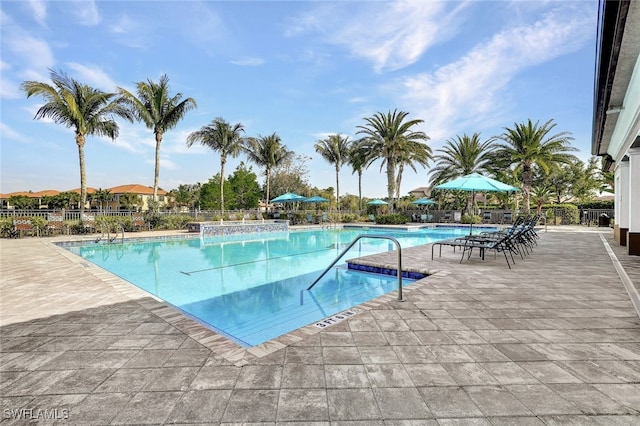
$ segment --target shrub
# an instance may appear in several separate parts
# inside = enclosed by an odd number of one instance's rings
[[[474,223],[475,224],[482,223],[482,217],[478,215],[470,216],[472,215],[463,215],[461,218],[461,223],[466,224]]]
[[[576,205],[570,204],[551,204],[542,206],[546,218],[549,223],[562,224],[566,225],[569,224],[579,224],[579,211]]]
[[[158,229],[173,230],[178,230],[186,228],[186,224],[193,221],[192,217],[188,215],[165,215],[161,216],[157,224]]]
[[[13,219],[10,217],[6,217],[4,218],[0,218],[0,236],[3,238],[8,238],[11,236],[11,232],[13,229]]]
[[[400,214],[384,214],[375,217],[376,224],[407,224],[407,219],[404,215]]]

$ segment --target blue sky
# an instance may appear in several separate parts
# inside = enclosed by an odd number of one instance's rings
[[[353,138],[364,117],[395,109],[410,112],[409,118],[425,120],[420,129],[428,134],[434,154],[449,137],[480,132],[483,139],[503,133],[504,128],[531,119],[542,123],[554,118],[557,131],[572,132],[580,159],[589,159],[598,1],[422,1],[79,1],[1,0],[0,122],[1,150],[0,192],[53,189],[65,190],[79,187],[78,155],[72,130],[47,120],[32,120],[43,99],[35,97],[27,99],[19,85],[26,80],[49,82],[49,68],[61,70],[81,82],[109,92],[120,86],[133,91],[136,82],[168,75],[172,91],[195,99],[199,107],[165,135],[161,150],[160,187],[169,190],[185,183],[205,182],[219,171],[219,154],[198,146],[186,148],[186,136],[217,117],[244,124],[247,136],[278,134],[290,150],[308,157],[309,183],[320,188],[335,186],[334,169],[313,151],[314,142],[336,132]],[[88,187],[104,188],[130,183],[153,185],[155,141],[152,132],[142,124],[120,121],[120,134],[116,141],[89,136],[85,149]],[[377,161],[363,175],[363,196],[386,196],[386,178]],[[428,168],[404,172],[401,193],[428,184]],[[358,194],[357,178],[346,165],[340,175],[341,194]],[[229,160],[226,170],[230,175],[244,157]]]

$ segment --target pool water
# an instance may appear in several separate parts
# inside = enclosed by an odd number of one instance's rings
[[[246,347],[255,346],[296,329],[344,311],[381,295],[397,289],[397,277],[349,270],[343,260],[396,249],[391,241],[375,239],[362,239],[309,291],[305,290],[337,256],[358,236],[364,234],[388,235],[397,239],[403,248],[424,244],[469,233],[468,228],[435,227],[412,230],[395,230],[370,228],[320,229],[245,235],[240,242],[237,237],[154,239],[111,244],[92,244],[67,248],[85,259],[115,274],[180,309],[193,318]],[[404,278],[405,285],[413,281]]]

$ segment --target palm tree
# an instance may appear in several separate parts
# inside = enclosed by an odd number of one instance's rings
[[[351,165],[353,172],[358,174],[358,186],[359,210],[362,211],[362,175],[364,171],[376,157],[371,158],[371,153],[367,148],[366,141],[359,139],[351,144],[348,155],[347,162]]]
[[[366,148],[372,154],[382,158],[381,170],[386,163],[388,199],[392,201],[395,193],[396,179],[396,168],[406,150],[407,144],[412,143],[418,143],[428,140],[428,136],[422,132],[411,129],[424,121],[418,119],[404,121],[409,113],[395,110],[386,114],[378,112],[371,117],[365,117],[366,124],[358,127],[358,134],[365,134]],[[394,210],[392,202],[389,210]]]
[[[233,126],[220,117],[213,120],[211,124],[204,126],[199,130],[191,133],[187,138],[187,146],[190,147],[197,142],[212,149],[220,152],[220,187],[221,209],[224,214],[224,171],[228,156],[235,158],[241,153],[245,138],[241,135],[245,132],[242,123],[237,123]]]
[[[26,81],[22,83],[21,89],[26,92],[27,98],[33,95],[42,96],[47,102],[39,108],[35,115],[34,119],[50,118],[55,122],[75,130],[75,139],[78,149],[80,169],[80,206],[81,218],[87,201],[86,178],[86,170],[84,149],[87,135],[106,136],[114,140],[119,134],[119,126],[113,118],[118,116],[133,122],[133,116],[123,103],[122,98],[116,97],[116,93],[107,93],[80,83],[69,77],[61,71],[50,70],[50,75],[53,85],[35,81]]]
[[[436,155],[434,156],[435,164],[431,171],[430,185],[433,186],[444,183],[458,177],[474,173],[482,173],[486,172],[491,163],[492,148],[494,143],[492,138],[483,142],[480,140],[480,134],[477,132],[470,136],[466,134],[447,140],[442,148],[436,151]],[[470,212],[470,208],[475,202],[472,198],[474,194],[470,192],[466,210]]]
[[[156,145],[155,154],[155,168],[153,192],[153,200],[157,202],[157,197],[160,162],[160,146],[165,132],[175,127],[183,119],[187,112],[197,107],[196,101],[192,98],[183,99],[182,92],[171,97],[169,89],[169,79],[167,75],[162,75],[157,83],[150,80],[137,83],[137,97],[123,88],[117,87],[118,92],[129,106],[136,119],[143,122],[146,126],[154,132]]]
[[[283,162],[293,157],[293,152],[288,150],[286,146],[282,144],[280,137],[275,132],[271,135],[267,136],[260,136],[256,138],[247,138],[243,148],[247,156],[248,160],[254,163],[259,167],[265,167],[266,200],[267,206],[269,202],[269,190],[271,171]]]
[[[491,154],[494,143],[493,138],[482,142],[479,133],[475,133],[470,136],[466,134],[447,140],[442,148],[437,150],[434,158],[435,164],[430,172],[431,176],[430,185],[437,185],[448,181],[458,177],[473,173],[485,173],[491,164]]]
[[[523,205],[525,213],[530,213],[530,196],[532,180],[532,167],[537,164],[546,174],[554,164],[569,163],[577,158],[568,151],[577,151],[574,147],[570,146],[570,141],[574,139],[569,132],[562,132],[555,134],[549,134],[557,124],[551,119],[539,127],[539,122],[533,123],[529,118],[526,123],[514,123],[514,128],[504,128],[505,132],[497,138],[503,142],[497,145],[496,158],[497,162],[508,166],[515,165],[515,171],[521,170],[522,174]]]
[[[316,152],[321,155],[324,159],[335,167],[336,181],[336,204],[339,212],[339,173],[344,163],[348,161],[351,143],[350,142],[348,136],[343,137],[339,134],[334,134],[316,142],[314,146]]]
[[[432,157],[432,152],[431,147],[423,143],[415,141],[407,141],[403,146],[399,154],[398,161],[398,170],[396,180],[396,199],[400,199],[400,192],[402,177],[404,170],[404,166],[408,165],[414,172],[418,172],[415,166],[416,163],[426,168],[428,162]],[[429,140],[428,136],[425,140]]]

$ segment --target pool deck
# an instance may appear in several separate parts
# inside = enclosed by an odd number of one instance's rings
[[[323,329],[309,326],[257,348],[244,349],[207,330],[132,285],[52,244],[70,237],[0,239],[0,394],[3,425],[32,423],[53,424],[213,424],[322,425],[640,425],[640,257],[627,256],[624,248],[615,245],[612,229],[578,227],[548,227],[531,254],[508,269],[504,258],[489,256],[484,261],[475,256],[460,263],[460,254],[445,246],[432,262],[430,247],[403,249],[403,268],[426,269],[434,274],[404,288],[404,302],[396,301],[396,291],[360,306],[358,314]],[[375,255],[380,265],[394,265],[396,254]]]

